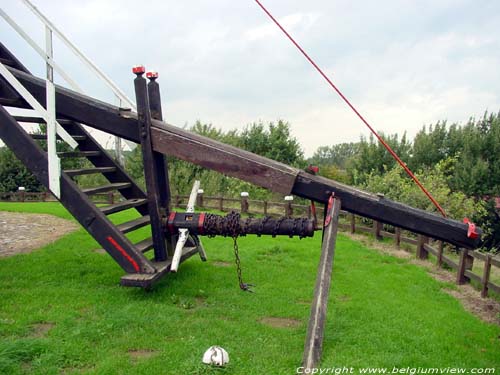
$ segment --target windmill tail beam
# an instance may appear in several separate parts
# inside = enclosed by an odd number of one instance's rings
[[[476,228],[477,236],[473,238],[468,236],[469,224],[446,218],[371,194],[320,176],[311,175],[298,169],[190,132],[158,120],[152,120],[151,134],[154,151],[175,157],[285,195],[292,194],[321,203],[326,203],[333,192],[342,202],[342,206],[346,211],[392,225],[465,248],[474,248],[479,245],[481,230]],[[57,114],[97,129],[140,144],[137,114],[129,109],[123,109],[61,87],[57,85],[56,90]],[[45,81],[26,73],[12,69],[14,75],[42,105],[45,105]],[[8,102],[20,107],[26,106],[22,99],[16,96],[5,81],[0,81],[0,97]]]

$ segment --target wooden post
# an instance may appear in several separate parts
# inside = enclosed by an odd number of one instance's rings
[[[382,223],[378,221],[374,220],[373,221],[373,234],[376,240],[381,240],[384,238],[381,236],[382,224]]]
[[[443,255],[444,245],[443,241],[438,241],[438,250],[437,261],[437,265],[438,267],[442,267],[443,261]]]
[[[303,359],[303,368],[311,370],[317,367],[321,357],[328,299],[332,273],[336,239],[338,227],[338,220],[341,204],[340,200],[332,196],[329,201],[328,208],[325,208],[325,225],[323,229],[323,237],[321,254],[316,281],[313,299],[305,344]]]
[[[485,259],[483,273],[481,281],[482,286],[481,293],[481,297],[484,298],[488,296],[488,284],[490,276],[491,268],[491,255],[487,254]]]
[[[401,241],[401,228],[397,227],[395,227],[395,238],[394,236],[395,241],[395,245],[397,249],[400,249]]]
[[[153,151],[153,159],[155,164],[156,178],[159,189],[159,203],[162,217],[164,218],[168,217],[171,195],[168,170],[168,165],[166,157],[161,153]],[[148,72],[146,75],[149,80],[147,87],[149,100],[149,106],[152,119],[163,121],[160,88],[157,80],[158,76],[158,72]]]
[[[165,191],[166,187],[158,178],[160,176],[164,177],[166,172],[163,164],[163,171],[159,167],[158,156],[161,156],[163,162],[163,155],[153,151],[151,130],[152,117],[146,80],[143,76],[145,68],[141,67],[133,70],[137,77],[134,80],[134,84],[136,97],[139,133],[141,143],[144,173],[148,200],[148,208],[151,225],[151,229],[154,246],[154,256],[156,261],[165,261],[167,258],[167,251],[165,231],[163,227],[162,219],[165,215],[167,205],[165,201],[166,197]]]
[[[197,206],[201,208],[205,207],[204,206],[203,191],[199,190],[201,191],[198,191],[197,200]]]
[[[422,235],[418,235],[418,241],[416,251],[416,255],[417,259],[427,259],[429,254],[428,255],[428,251],[425,249],[424,245],[428,243],[428,237]]]
[[[465,275],[465,270],[471,270],[473,265],[473,262],[474,258],[470,255],[469,254],[469,250],[467,249],[462,249],[460,256],[459,264],[458,268],[457,273],[456,283],[459,285],[464,284],[470,282],[470,279],[466,276]]]
[[[350,213],[352,214],[349,214],[350,220],[350,233],[353,234],[355,233],[356,222],[356,218],[354,214]]]
[[[221,195],[218,200],[219,205],[219,209],[220,211],[224,211],[223,202],[223,198]]]
[[[268,210],[268,202],[269,201],[265,200],[263,202],[263,213],[266,217],[267,216]]]
[[[249,208],[248,197],[248,192],[242,192],[241,195],[241,213],[247,213]]]

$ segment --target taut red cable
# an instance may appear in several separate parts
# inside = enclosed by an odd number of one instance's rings
[[[273,16],[261,3],[259,0],[254,0],[259,6],[280,29],[312,65],[327,82],[337,93],[343,100],[354,112],[362,122],[366,125],[379,141],[387,150],[419,187],[431,201],[445,218],[446,214],[444,210],[408,167],[380,135],[375,130],[367,121],[347,98],[328,77],[309,55],[305,51]]]

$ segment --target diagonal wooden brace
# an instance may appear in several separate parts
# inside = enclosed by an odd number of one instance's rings
[[[306,338],[302,364],[304,371],[314,369],[319,363],[321,356],[322,350],[324,329],[326,320],[327,307],[332,274],[335,247],[338,227],[338,221],[341,204],[340,200],[332,194],[325,208],[325,219],[323,231],[322,248],[314,292],[314,298],[312,303],[310,316]]]

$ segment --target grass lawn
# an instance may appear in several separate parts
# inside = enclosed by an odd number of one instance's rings
[[[33,253],[0,259],[0,374],[246,374],[294,374],[300,365],[320,247],[320,235],[313,239],[265,238],[247,237],[239,240],[244,279],[257,285],[255,294],[242,293],[237,285],[231,239],[203,239],[209,261],[203,264],[196,256],[181,265],[179,273],[166,276],[151,292],[121,287],[117,284],[123,272],[108,255],[92,251],[100,246],[81,229]],[[434,280],[422,269],[404,260],[381,254],[339,234],[325,338],[322,367],[389,367],[489,367],[500,371],[500,327],[484,323],[463,309],[459,302],[441,290],[451,285]],[[65,218],[72,218],[58,203],[0,203],[0,210],[49,213]],[[211,345],[220,345],[230,353],[230,364],[224,369],[214,369],[201,364],[202,353]],[[270,317],[290,319],[291,327],[277,327],[267,324]],[[117,221],[129,220],[135,213],[129,211],[114,215]]]

